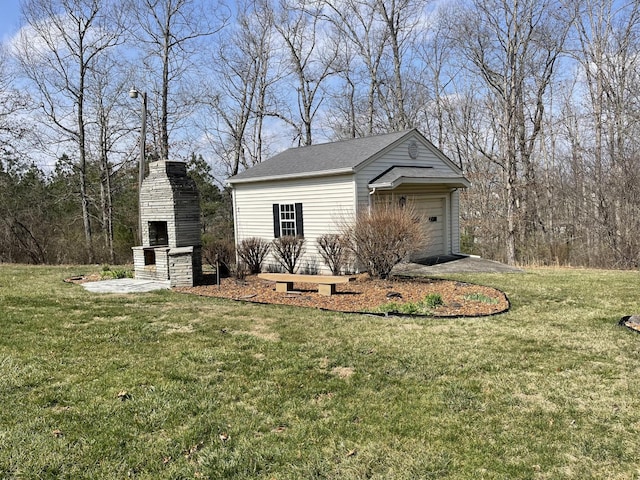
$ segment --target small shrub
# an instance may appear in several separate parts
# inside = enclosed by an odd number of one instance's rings
[[[481,293],[472,293],[464,295],[464,299],[470,301],[474,301],[482,303],[491,304],[495,304],[499,303],[499,300],[490,297]]]
[[[391,301],[381,305],[376,309],[378,312],[385,313],[396,313],[400,311],[402,304],[398,303],[400,302]]]
[[[318,250],[324,261],[331,271],[333,275],[340,275],[342,271],[347,269],[351,255],[349,248],[349,242],[342,235],[336,234],[324,234],[319,237],[317,241],[318,245]]]
[[[219,277],[225,277],[229,275],[233,266],[235,258],[235,248],[234,243],[226,239],[215,239],[205,238],[204,246],[202,251],[203,257],[208,264],[213,268],[219,268]]]
[[[132,270],[124,268],[117,268],[113,269],[108,265],[103,265],[100,275],[102,279],[116,279],[129,278],[133,278],[134,275]]]
[[[431,293],[426,296],[425,297],[421,303],[426,307],[429,308],[435,308],[439,306],[444,304],[444,302],[441,295],[437,293]]]
[[[273,240],[272,243],[273,255],[276,261],[284,268],[286,272],[292,274],[296,272],[298,262],[305,250],[305,239],[298,236],[283,236]]]
[[[244,263],[250,274],[256,274],[261,272],[264,260],[270,249],[270,244],[264,239],[256,237],[251,237],[241,241],[237,248],[237,252],[239,257]]]
[[[235,278],[238,280],[243,280],[245,279],[248,272],[248,269],[246,265],[243,261],[240,261],[236,263],[235,274]]]
[[[405,314],[418,314],[423,313],[420,307],[420,305],[412,302],[406,302],[408,303],[401,304],[400,307],[399,312]]]
[[[378,307],[377,311],[384,313],[397,313],[417,315],[429,315],[433,309],[444,304],[441,295],[437,293],[429,293],[421,302],[406,302],[402,303],[394,301],[386,303]]]
[[[420,303],[408,302],[403,303],[392,301],[379,306],[377,310],[382,313],[390,313],[413,314],[412,315],[425,313],[421,307]]]
[[[349,241],[349,247],[352,253],[372,277],[383,278],[388,278],[392,268],[411,253],[421,250],[426,241],[425,234],[420,222],[409,204],[403,207],[388,205],[380,205],[370,211],[363,211],[358,214],[353,224],[345,229],[345,236]]]

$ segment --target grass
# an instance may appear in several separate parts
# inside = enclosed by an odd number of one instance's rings
[[[388,302],[382,305],[376,309],[376,312],[389,313],[411,314],[414,315],[420,314],[421,315],[428,315],[432,313],[433,309],[444,304],[442,297],[439,293],[430,293],[425,296],[423,300],[418,302],[406,302],[402,303],[394,301]]]
[[[33,267],[0,265],[0,478],[81,478],[386,479],[635,479],[640,477],[640,357],[640,336],[616,325],[620,316],[640,312],[638,272],[536,269],[524,274],[457,275],[458,280],[487,284],[506,291],[513,306],[508,314],[485,318],[448,320],[350,315],[279,306],[243,304],[164,291],[137,295],[97,295],[61,281],[65,277],[90,272],[90,267]]]
[[[481,293],[472,293],[464,295],[464,299],[466,300],[480,302],[480,303],[497,304],[498,300]]]
[[[108,265],[103,265],[100,274],[101,279],[111,279],[134,278],[134,272],[129,268],[114,268]]]

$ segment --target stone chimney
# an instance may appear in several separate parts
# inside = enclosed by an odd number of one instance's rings
[[[150,163],[150,173],[142,183],[140,195],[140,211],[142,227],[142,246],[134,247],[134,265],[136,278],[170,281],[171,286],[192,286],[202,278],[200,209],[198,192],[194,181],[187,174],[185,162],[172,161],[157,161]]]

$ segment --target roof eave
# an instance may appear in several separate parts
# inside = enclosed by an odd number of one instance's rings
[[[238,184],[253,183],[271,181],[277,181],[298,179],[305,178],[321,177],[346,174],[354,174],[354,168],[344,168],[342,169],[326,170],[314,172],[310,172],[296,173],[284,175],[273,175],[248,178],[233,179],[233,177],[227,179],[227,183],[231,185]]]
[[[432,185],[436,184],[441,185],[446,185],[455,188],[468,188],[472,185],[465,177],[451,178],[426,178],[404,177],[400,177],[392,182],[376,183],[367,184],[370,189],[394,189],[403,184],[421,184]]]

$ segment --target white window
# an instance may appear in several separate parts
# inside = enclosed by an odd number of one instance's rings
[[[274,237],[277,238],[284,236],[304,236],[303,226],[302,203],[296,203],[292,204],[273,204]]]
[[[280,230],[281,236],[296,236],[296,227],[295,204],[280,204]]]

